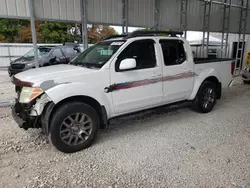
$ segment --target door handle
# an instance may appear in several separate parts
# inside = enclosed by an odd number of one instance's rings
[[[187,73],[191,71],[191,69],[184,69],[184,72]]]
[[[162,76],[162,74],[160,73],[153,73],[152,76],[153,78],[157,78]]]

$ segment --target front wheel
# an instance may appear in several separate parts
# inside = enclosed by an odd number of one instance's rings
[[[204,81],[200,87],[199,91],[198,92],[196,97],[193,102],[193,109],[198,112],[202,113],[206,113],[211,112],[214,107],[216,103],[217,96],[216,89],[216,85],[213,83],[208,81]]]
[[[99,117],[96,111],[90,106],[84,103],[80,102],[70,102],[72,103],[67,103],[58,108],[54,114],[51,121],[50,132],[50,139],[53,145],[59,150],[66,153],[71,153],[79,151],[84,149],[90,146],[93,142],[97,136],[98,131],[100,123]]]

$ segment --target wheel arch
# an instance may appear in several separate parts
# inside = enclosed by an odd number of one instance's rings
[[[197,95],[202,84],[203,83],[206,81],[209,81],[215,84],[216,85],[216,89],[217,97],[219,100],[221,97],[222,86],[220,77],[218,73],[214,70],[206,70],[199,74],[197,78],[195,80],[192,93],[191,94],[188,98],[188,100],[193,100],[196,96]]]
[[[42,121],[45,127],[44,128],[47,134],[49,134],[50,125],[51,119],[58,108],[62,107],[61,106],[71,102],[82,102],[92,107],[97,113],[100,119],[100,128],[103,129],[108,125],[108,119],[107,112],[105,106],[101,105],[97,100],[91,97],[82,95],[75,95],[77,96],[72,96],[64,99],[55,104],[56,103],[50,102],[45,106],[44,112],[42,116]]]
[[[216,85],[216,89],[217,99],[220,99],[221,97],[222,87],[221,83],[218,79],[217,77],[213,76],[209,76],[209,77],[205,79],[202,83],[206,81],[208,81],[214,83]]]

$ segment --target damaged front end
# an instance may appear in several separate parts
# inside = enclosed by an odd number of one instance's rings
[[[14,119],[20,128],[22,128],[26,130],[30,128],[40,128],[40,126],[36,123],[39,122],[39,116],[31,116],[30,113],[32,109],[32,105],[30,104],[21,104],[16,98],[16,101],[13,107],[12,108],[12,115]]]
[[[53,103],[47,95],[42,89],[36,87],[32,87],[32,83],[23,82],[15,78],[11,81],[15,84],[16,89],[17,97],[15,100],[15,104],[12,108],[12,114],[13,118],[16,122],[20,128],[22,128],[26,130],[30,128],[41,128],[45,131],[47,132],[42,119],[44,116],[42,115],[45,108],[46,107],[47,107],[49,103]]]

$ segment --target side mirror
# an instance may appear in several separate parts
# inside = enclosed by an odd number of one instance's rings
[[[127,70],[136,68],[136,60],[132,58],[129,58],[122,60],[119,67],[119,70]]]

